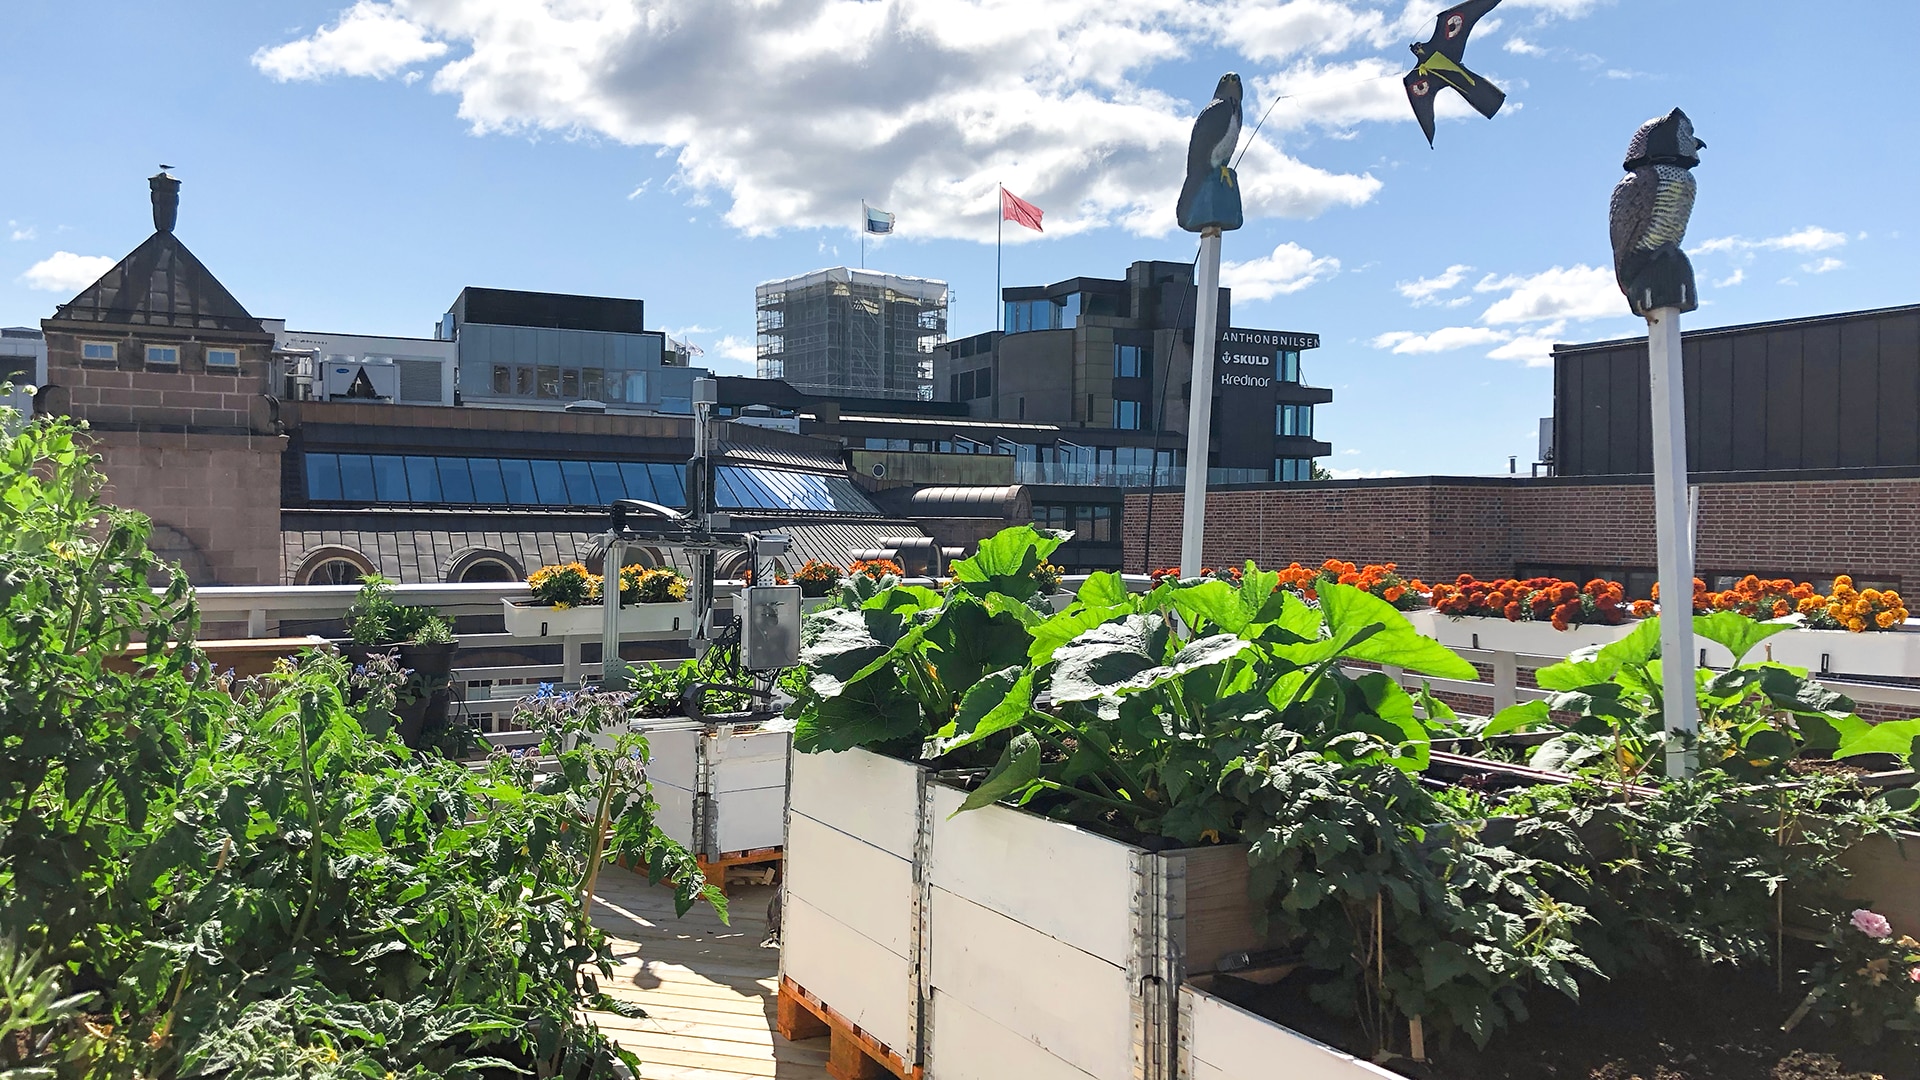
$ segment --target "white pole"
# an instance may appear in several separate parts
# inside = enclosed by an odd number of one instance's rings
[[[1196,318],[1190,403],[1180,574],[1188,577],[1197,576],[1202,566],[1204,539],[1213,378],[1219,304],[1218,283],[1221,258],[1221,230],[1217,227],[1203,230],[1198,268]]]
[[[1698,729],[1692,604],[1694,571],[1686,447],[1681,335],[1678,308],[1657,308],[1648,315],[1656,537],[1661,599],[1662,692],[1666,731],[1691,741]],[[1668,776],[1691,775],[1695,767],[1695,754],[1670,741],[1667,753]]]

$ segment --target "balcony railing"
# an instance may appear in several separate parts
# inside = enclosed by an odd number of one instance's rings
[[[1045,485],[1143,487],[1149,486],[1178,487],[1184,485],[1186,468],[1182,466],[1163,466],[1156,470],[1146,465],[1119,465],[1107,463],[1016,461],[1014,465],[1015,483]],[[1239,469],[1213,468],[1208,470],[1208,484],[1261,483],[1271,481],[1273,473],[1267,469]]]

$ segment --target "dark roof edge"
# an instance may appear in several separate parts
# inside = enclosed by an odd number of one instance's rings
[[[1333,490],[1405,487],[1439,488],[1468,487],[1558,487],[1651,486],[1652,474],[1598,474],[1569,476],[1453,476],[1435,475],[1332,480],[1210,485],[1209,491],[1247,491],[1304,489]],[[1691,472],[1689,478],[1694,484],[1735,484],[1866,481],[1920,479],[1920,465],[1793,470]],[[1149,489],[1160,494],[1178,493],[1181,489],[1170,485]],[[1150,490],[1141,486],[1124,489],[1128,494]]]
[[[1879,308],[1705,328],[1694,330],[1683,330],[1682,336],[1684,340],[1763,330],[1779,329],[1855,319],[1904,314],[1920,314],[1920,303]],[[1556,343],[1552,348],[1554,357],[1581,352],[1612,349],[1644,343],[1647,339],[1644,335],[1589,343],[1571,344]]]

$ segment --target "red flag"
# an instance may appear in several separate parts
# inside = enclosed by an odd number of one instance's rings
[[[1002,214],[1004,220],[1012,221],[1035,231],[1044,231],[1041,224],[1043,211],[1038,207],[1001,188]]]

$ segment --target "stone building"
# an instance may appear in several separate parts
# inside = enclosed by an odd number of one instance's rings
[[[36,412],[64,413],[87,422],[111,485],[106,497],[154,519],[153,548],[181,563],[196,584],[276,584],[281,581],[280,478],[284,439],[269,390],[273,338],[174,233],[181,182],[163,172],[149,179],[155,232],[107,273],[40,323],[46,350],[46,380],[35,399]]]

